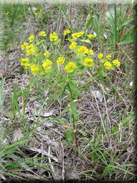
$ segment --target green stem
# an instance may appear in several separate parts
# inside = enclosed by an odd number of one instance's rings
[[[102,48],[104,48],[104,37],[105,25],[105,4],[104,0],[103,1],[103,12],[104,20],[103,29],[102,42]]]
[[[71,98],[71,103],[73,100],[72,92],[68,81],[68,87],[70,92]]]
[[[114,37],[115,35],[114,40],[114,47],[116,52],[116,48],[117,38],[117,17],[116,4],[116,0],[115,0],[114,9],[115,20],[114,24],[115,28],[115,32]]]
[[[72,111],[73,125],[73,132],[75,137],[76,147],[78,150],[78,143],[77,136],[77,132],[75,126],[75,119],[73,111]],[[70,92],[71,98],[71,104],[73,101],[72,91],[70,87],[69,82],[68,83],[68,87]],[[76,152],[76,155],[78,155],[78,152]]]
[[[73,132],[75,137],[76,147],[78,151],[78,146],[77,133],[75,126],[75,122],[74,113],[73,116]],[[76,155],[78,155],[78,152],[76,152]]]

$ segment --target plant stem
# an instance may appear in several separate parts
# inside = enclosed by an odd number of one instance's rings
[[[73,111],[72,111],[73,125],[73,132],[75,137],[76,147],[78,150],[78,143],[77,136],[77,132],[75,126],[75,120]],[[73,100],[72,91],[68,82],[68,87],[70,92],[71,98],[71,104]],[[75,154],[78,155],[78,152]]]
[[[75,138],[76,146],[76,147],[78,151],[78,146],[77,133],[75,126],[75,122],[74,113],[73,116],[73,130]],[[78,152],[76,152],[76,155],[78,155]]]
[[[114,16],[115,20],[114,24],[115,28],[115,32],[114,37],[115,35],[114,40],[114,46],[115,50],[114,48],[115,52],[117,47],[116,45],[117,41],[117,15],[116,4],[116,0],[115,0],[114,9],[114,14],[115,18]]]
[[[103,1],[103,12],[104,20],[103,29],[102,42],[102,46],[104,49],[104,37],[105,25],[105,4],[104,0]]]

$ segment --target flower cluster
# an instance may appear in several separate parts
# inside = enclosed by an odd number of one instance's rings
[[[53,34],[50,34],[50,41],[57,41],[58,39],[58,37],[56,33],[54,31]]]
[[[63,57],[58,57],[57,64],[58,66],[62,66],[60,65],[64,64],[65,58]]]
[[[67,66],[66,64],[65,70],[69,73],[73,72],[76,67],[76,64],[73,62],[68,62]]]
[[[91,34],[89,34],[87,35],[89,39],[91,39],[95,38],[95,35]]]
[[[111,57],[112,59],[111,55],[107,55],[106,58],[103,58],[103,54],[101,53],[98,55],[98,59],[100,59],[100,63],[103,63],[105,68],[105,69],[109,70],[111,70],[109,69],[114,70],[116,65],[118,68],[120,66],[120,62],[117,60],[113,60],[111,63]]]
[[[42,65],[45,71],[47,71],[51,69],[51,68],[52,63],[51,60],[48,59],[42,63],[44,64]]]
[[[46,36],[45,32],[43,31],[42,30],[39,34],[41,35],[39,36]]]
[[[84,58],[82,62],[84,66],[91,67],[92,67],[94,63],[93,59],[92,59],[88,57]]]
[[[84,33],[84,31],[80,31],[82,32],[74,33],[72,34],[72,38],[76,39],[77,38],[81,37]]]
[[[69,30],[64,31],[64,36],[72,32],[68,29]]]
[[[91,67],[93,66],[95,62],[94,63],[95,55],[93,58],[94,53],[92,49],[88,49],[85,45],[86,43],[90,43],[89,39],[93,39],[95,36],[91,34],[87,34],[87,40],[85,36],[81,39],[80,37],[85,35],[83,31],[71,34],[68,39],[70,42],[69,48],[74,56],[73,55],[73,60],[69,61],[67,59],[69,58],[66,56],[60,56],[56,59],[56,63],[51,56],[54,55],[49,52],[49,50],[45,50],[45,48],[42,43],[46,41],[45,37],[48,35],[43,31],[42,31],[40,32],[39,33],[39,39],[37,42],[34,35],[29,36],[29,43],[25,42],[21,45],[21,49],[26,51],[26,56],[28,56],[28,58],[24,58],[20,59],[21,65],[25,67],[25,69],[30,69],[33,75],[37,74],[41,75],[45,75],[51,72],[53,73],[54,72],[56,67],[55,65],[60,66],[56,68],[60,71],[63,69],[65,71],[69,74],[74,73],[78,73],[75,71],[83,72],[84,67]],[[110,60],[112,59],[111,55],[107,55],[106,57],[101,53],[96,57],[98,57],[101,68],[103,65],[103,69],[110,70],[114,70],[116,65],[116,67],[120,67],[120,62],[117,60]],[[58,44],[60,40],[58,38],[57,34],[54,32],[49,35],[49,37],[52,45],[53,44]],[[65,30],[64,32],[64,36],[72,32],[69,30]],[[82,44],[80,44],[79,38],[81,41],[85,42]],[[45,52],[42,52],[42,51],[44,47]]]
[[[70,49],[74,49],[76,47],[77,43],[76,42],[72,42],[69,47]]]
[[[30,65],[30,61],[29,58],[22,58],[20,61],[22,66],[23,66],[27,69],[28,69]]]

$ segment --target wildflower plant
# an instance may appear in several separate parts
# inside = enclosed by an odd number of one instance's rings
[[[47,49],[46,44],[48,42],[47,35],[44,31],[41,31],[37,41],[34,35],[29,35],[29,43],[24,42],[21,46],[22,51],[26,51],[26,56],[20,60],[21,64],[24,68],[28,70],[34,75],[40,75],[40,77],[49,79],[53,81],[52,83],[55,87],[60,85],[62,91],[60,95],[62,99],[65,92],[69,95],[70,99],[70,105],[61,113],[69,111],[72,119],[72,127],[69,131],[69,134],[66,133],[65,136],[68,140],[75,138],[76,144],[76,148],[78,151],[78,146],[77,135],[75,126],[75,122],[78,120],[78,116],[81,112],[76,109],[76,100],[73,99],[77,96],[80,96],[80,93],[76,86],[76,84],[80,82],[75,78],[79,75],[86,69],[92,73],[92,70],[96,71],[96,76],[94,74],[94,78],[98,76],[105,77],[107,76],[107,72],[115,69],[115,68],[120,66],[120,62],[117,59],[113,60],[111,55],[106,55],[106,56],[102,53],[100,53],[95,57],[91,44],[92,46],[91,41],[96,37],[91,34],[86,35],[84,31],[73,33],[69,30],[64,30],[64,38],[68,34],[67,40],[71,43],[68,46],[69,51],[70,49],[71,55],[66,53],[61,55],[54,54],[55,48],[60,43],[60,39],[58,37],[57,33],[53,32],[53,33],[49,35],[49,38],[51,46],[50,49]]]

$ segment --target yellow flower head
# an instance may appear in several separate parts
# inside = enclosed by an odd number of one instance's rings
[[[84,31],[79,32],[77,33],[77,37],[79,37],[83,35],[84,33]]]
[[[29,59],[27,58],[22,58],[20,61],[22,66],[24,66],[29,63]]]
[[[64,36],[70,33],[71,32],[68,28],[68,30],[64,31]]]
[[[42,31],[38,34],[41,36],[46,36],[47,34],[46,35],[44,31]]]
[[[87,52],[89,50],[84,46],[80,46],[78,50],[79,55],[80,54],[83,54]]]
[[[74,49],[76,47],[77,43],[76,42],[72,42],[69,47],[70,49]]]
[[[26,55],[28,55],[35,54],[37,50],[37,48],[32,44],[28,46],[26,46]]]
[[[76,64],[73,62],[67,62],[69,63],[65,66],[65,70],[69,73],[73,72],[76,67]]]
[[[118,67],[120,66],[120,62],[117,60],[113,60],[113,64]]]
[[[65,59],[64,57],[58,57],[57,64],[59,66],[60,66],[64,63]]]
[[[83,35],[84,33],[84,31],[80,31],[82,32],[74,33],[72,34],[72,38],[76,39],[77,38]]]
[[[111,63],[109,62],[105,62],[104,65],[107,70],[110,70],[111,66]]]
[[[36,36],[32,35],[28,38],[29,40],[29,42],[33,42],[33,41],[35,37]]]
[[[21,45],[21,50],[24,50],[28,45],[28,43],[27,42],[23,42],[25,43]]]
[[[83,65],[89,67],[93,66],[94,62],[93,59],[92,59],[88,57],[86,58],[82,61]]]
[[[44,63],[43,61],[43,65],[42,65],[45,71],[46,71],[50,70],[52,63],[48,58]]]
[[[111,59],[111,55],[107,55],[107,57],[106,55],[107,59],[111,60],[109,59]]]
[[[95,36],[93,34],[89,34],[87,35],[89,39],[93,39]]]
[[[36,11],[32,12],[36,15],[38,14]]]
[[[24,65],[25,69],[27,69],[31,66],[29,65],[31,64],[27,63]]]
[[[98,56],[98,59],[100,59],[104,56],[103,55],[101,52]]]
[[[32,75],[33,74],[34,75],[38,73],[39,69],[38,65],[34,64],[31,66]]]
[[[42,13],[42,9],[40,9],[40,13]]]
[[[89,55],[94,55],[93,50],[91,48],[89,51],[88,49],[85,53]]]
[[[58,37],[56,33],[54,31],[53,34],[50,34],[50,41],[54,41],[58,40]]]
[[[49,51],[47,51],[43,54],[46,56],[50,54]]]

